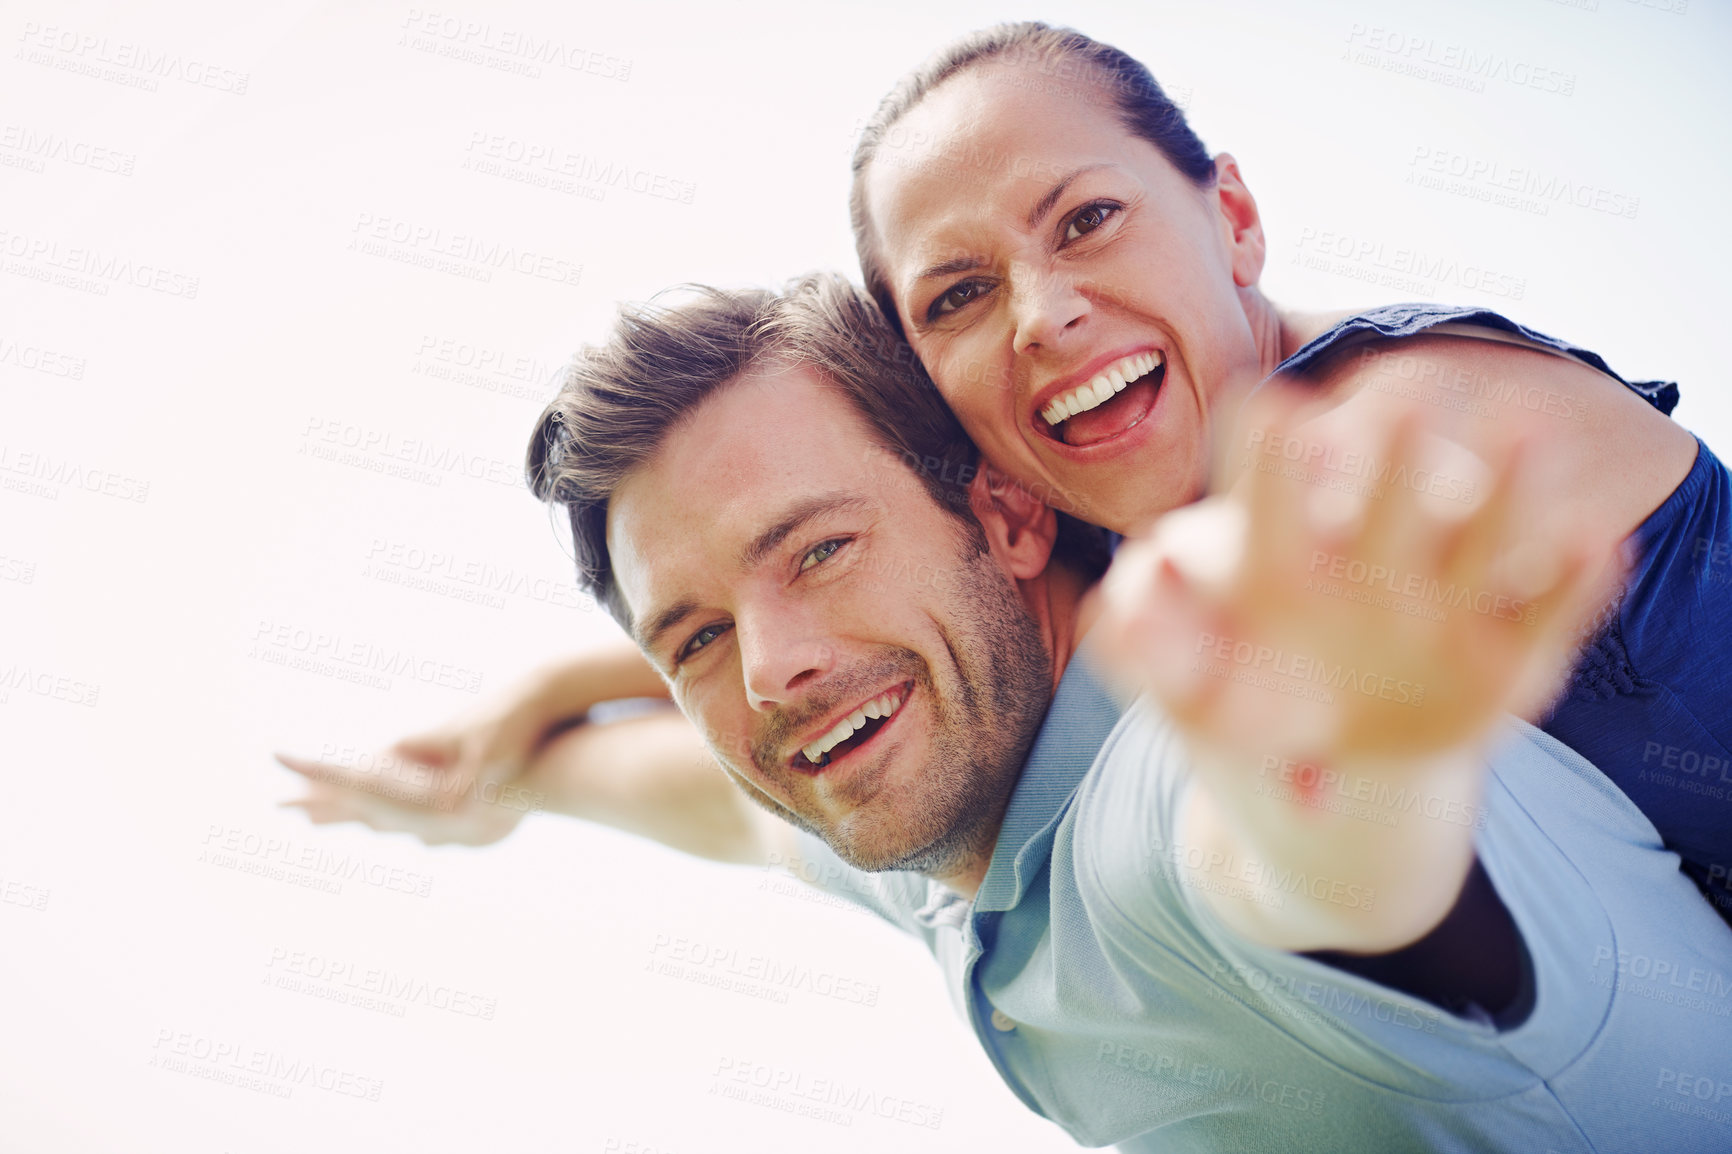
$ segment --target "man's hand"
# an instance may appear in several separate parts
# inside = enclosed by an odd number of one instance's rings
[[[428,844],[487,845],[509,835],[526,813],[543,808],[545,795],[518,782],[498,783],[475,775],[476,760],[465,761],[461,738],[449,733],[409,739],[350,765],[316,761],[279,753],[276,760],[307,779],[306,795],[283,805],[303,809],[316,825],[356,821],[383,832],[408,832]]]
[[[582,717],[598,703],[628,698],[666,696],[666,686],[634,646],[623,645],[583,655],[536,671],[492,703],[469,716],[399,742],[348,765],[278,754],[279,762],[310,780],[307,797],[288,804],[304,809],[315,822],[361,821],[379,830],[410,832],[430,843],[488,844],[508,835],[525,813],[544,807],[541,792],[524,784],[525,775],[550,738]]]

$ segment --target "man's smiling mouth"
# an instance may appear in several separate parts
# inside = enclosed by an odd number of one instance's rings
[[[1044,433],[1066,445],[1082,446],[1110,439],[1138,424],[1152,408],[1165,374],[1165,359],[1158,350],[1129,355],[1097,373],[1090,380],[1052,399],[1039,413]]]
[[[822,736],[804,746],[794,759],[795,767],[807,771],[823,768],[869,741],[902,707],[913,689],[911,682],[882,693],[857,707]]]

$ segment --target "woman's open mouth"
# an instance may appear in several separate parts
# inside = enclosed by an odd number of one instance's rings
[[[911,681],[883,693],[858,706],[822,736],[803,747],[793,758],[795,768],[808,772],[818,771],[851,754],[871,741],[900,711],[914,689]]]
[[[1165,358],[1158,350],[1128,355],[1094,375],[1089,381],[1053,398],[1040,412],[1037,424],[1047,435],[1069,446],[1086,446],[1115,438],[1141,422],[1152,409],[1165,374]]]

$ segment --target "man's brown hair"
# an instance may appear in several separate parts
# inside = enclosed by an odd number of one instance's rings
[[[586,349],[575,359],[556,398],[543,412],[531,437],[526,464],[529,485],[538,498],[566,506],[571,524],[579,582],[629,631],[632,621],[614,582],[606,539],[607,510],[613,493],[629,474],[652,459],[670,432],[712,394],[748,373],[781,364],[811,367],[828,385],[838,388],[877,434],[878,444],[858,447],[883,461],[888,481],[912,479],[985,542],[968,498],[968,483],[980,466],[978,451],[937,392],[917,359],[870,298],[839,275],[816,273],[797,279],[781,292],[686,286],[684,301],[624,308],[607,344]],[[1105,536],[1061,513],[1059,554],[1094,578],[1105,569]]]

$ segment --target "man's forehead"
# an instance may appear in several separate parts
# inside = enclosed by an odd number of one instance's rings
[[[809,366],[780,366],[744,375],[716,391],[672,428],[655,454],[617,485],[608,509],[607,534],[615,579],[636,621],[654,599],[683,595],[667,586],[738,572],[743,551],[754,539],[816,497],[878,499],[887,483],[874,431],[840,391]]]

